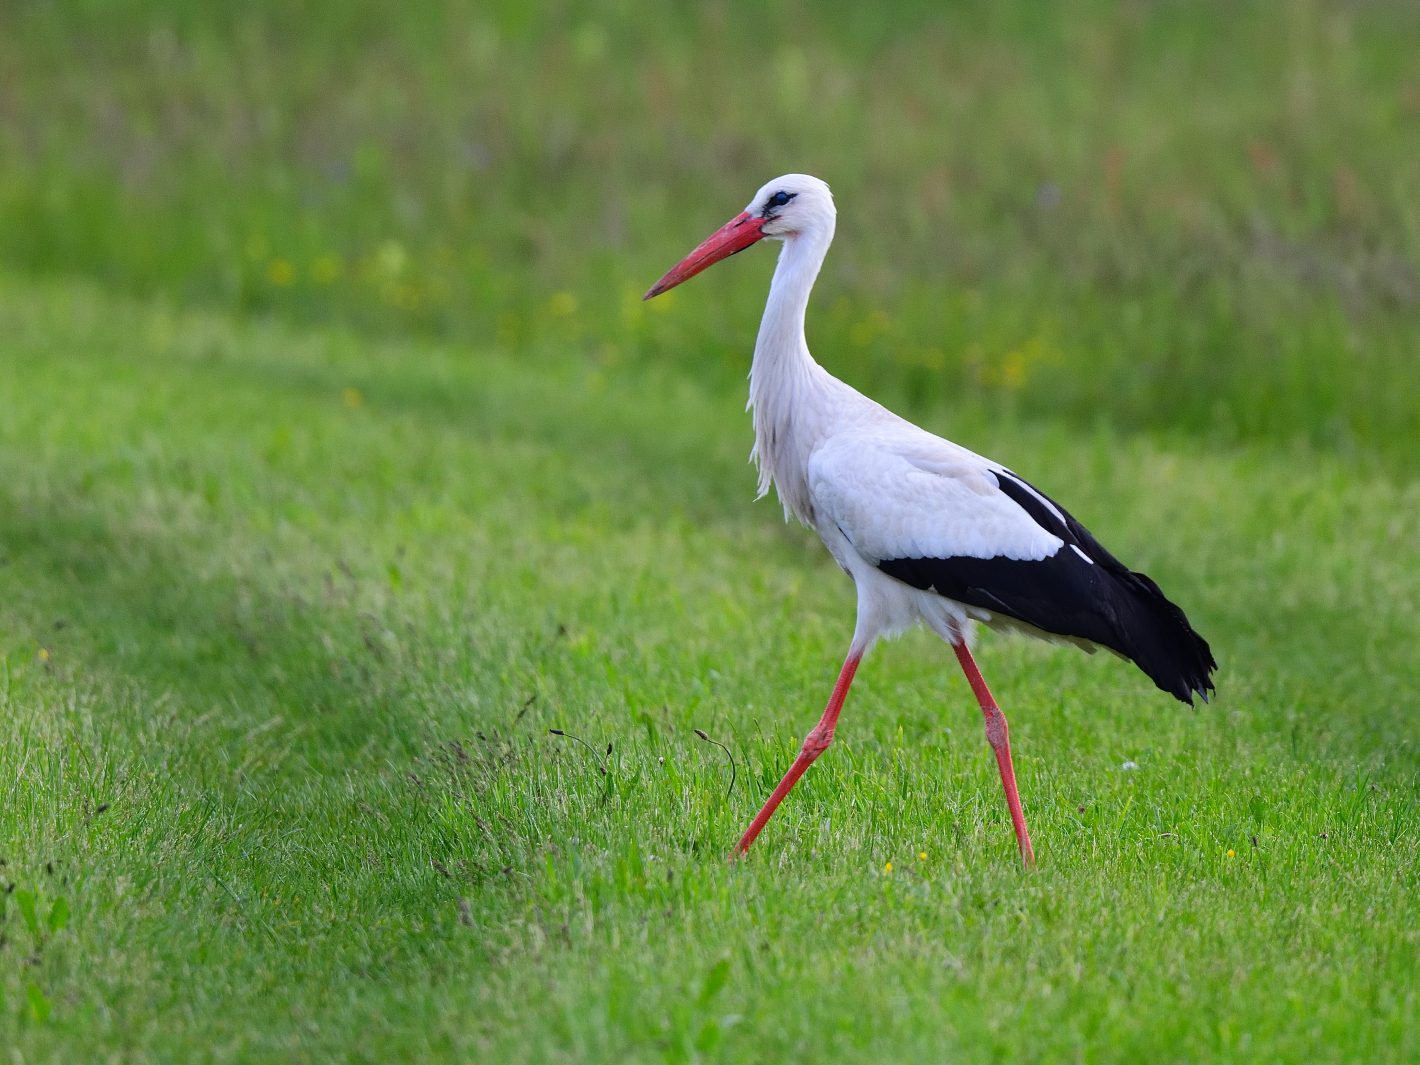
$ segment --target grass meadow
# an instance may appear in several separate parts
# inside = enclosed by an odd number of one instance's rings
[[[0,8],[0,1047],[10,1061],[1211,1061],[1408,1062],[1420,1057],[1420,466],[1420,15],[1408,4],[907,4],[890,19],[869,5],[414,4],[22,2]],[[1064,502],[1120,557],[1158,579],[1211,642],[1221,665],[1215,702],[1190,712],[1113,657],[984,636],[979,661],[1007,715],[1040,869],[1022,874],[978,710],[946,647],[918,633],[878,647],[860,672],[837,736],[741,864],[722,860],[818,716],[853,628],[853,591],[814,538],[753,493],[743,379],[773,256],[758,248],[646,306],[638,294],[770,176],[817,172],[838,194],[840,232],[810,313],[810,344],[833,371],[930,428],[1003,461]]]

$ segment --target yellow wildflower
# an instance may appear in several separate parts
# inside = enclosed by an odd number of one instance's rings
[[[341,276],[344,270],[344,262],[340,255],[330,253],[317,258],[311,266],[311,276],[316,283],[324,285],[333,283]]]
[[[271,260],[267,266],[267,276],[271,284],[280,287],[286,287],[292,284],[294,277],[294,271],[290,262],[284,259],[277,258]]]

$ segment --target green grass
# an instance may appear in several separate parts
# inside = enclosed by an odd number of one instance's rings
[[[824,1060],[1412,1060],[1420,1050],[1417,725],[1420,545],[1416,490],[1307,450],[1207,449],[1186,438],[1127,437],[936,410],[928,423],[1025,471],[1184,604],[1221,659],[1219,699],[1195,713],[1177,706],[1122,661],[987,638],[979,658],[1009,716],[1041,869],[1022,874],[977,712],[944,647],[918,634],[878,648],[861,672],[834,746],[777,815],[748,861],[728,868],[724,856],[819,711],[852,628],[852,591],[818,544],[753,495],[742,398],[673,372],[536,366],[454,345],[366,338],[113,298],[83,284],[40,284],[0,278],[0,731],[0,854],[8,895],[0,932],[0,1041],[20,1060]],[[723,753],[695,739],[697,726],[732,747],[740,768],[733,793]],[[16,902],[21,890],[36,895],[36,937]],[[44,924],[59,897],[70,915],[53,933]],[[549,727],[583,736],[609,768]]]

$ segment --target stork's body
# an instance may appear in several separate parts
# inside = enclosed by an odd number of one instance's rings
[[[922,623],[953,646],[985,714],[987,735],[996,755],[1023,860],[1034,861],[1012,771],[1006,722],[971,657],[968,642],[974,622],[1072,643],[1090,651],[1101,645],[1137,663],[1162,689],[1187,702],[1211,689],[1212,655],[1181,612],[1148,578],[1125,568],[1064,510],[1001,465],[920,429],[833,377],[813,360],[803,327],[810,293],[832,239],[836,214],[827,185],[815,178],[789,174],[763,187],[747,210],[702,244],[648,293],[649,299],[763,237],[784,241],[752,359],[750,386],[761,497],[773,485],[788,513],[814,529],[857,588],[858,614],[852,645],[822,721],[810,733],[795,763],[739,843],[736,853],[746,851],[784,796],[829,743],[857,664],[878,638]]]

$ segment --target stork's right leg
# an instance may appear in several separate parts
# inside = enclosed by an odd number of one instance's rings
[[[779,805],[807,769],[832,742],[836,724],[848,691],[861,658],[861,653],[852,650],[845,662],[821,720],[808,735],[794,763],[764,805],[733,851],[731,860],[747,851]]]
[[[964,637],[959,637],[959,642],[952,643],[954,650],[983,711],[987,738],[996,757],[1016,837],[1024,865],[1028,868],[1035,866],[1033,851],[1017,789],[1010,750],[1007,721],[990,692],[966,644]]]

